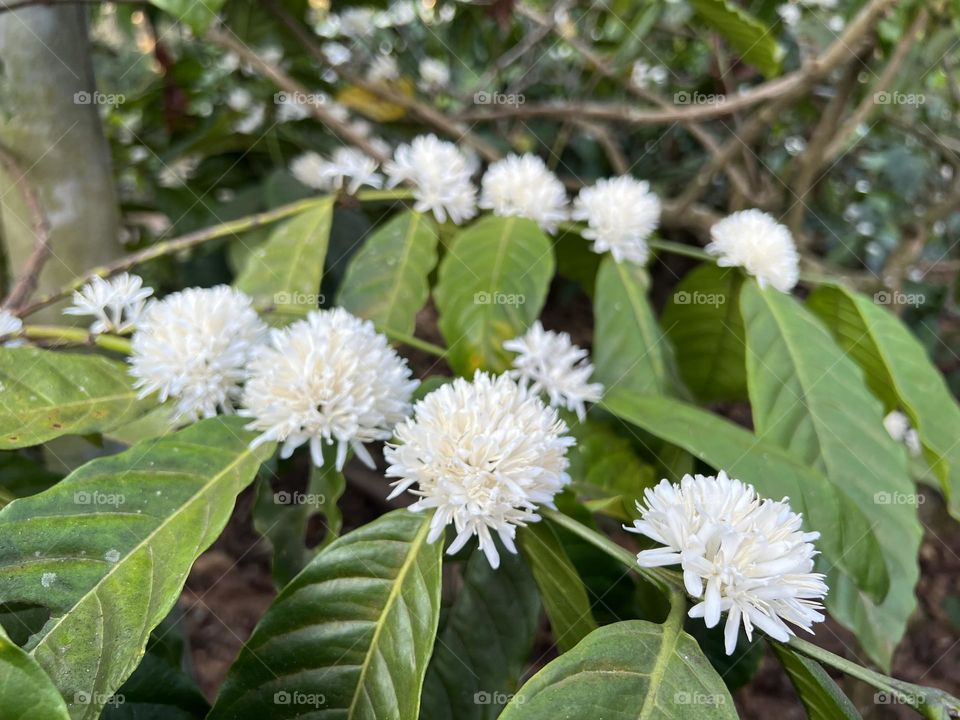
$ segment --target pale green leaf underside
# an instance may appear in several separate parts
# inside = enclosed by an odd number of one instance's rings
[[[429,296],[428,277],[437,262],[437,231],[429,217],[414,211],[407,211],[398,215],[376,230],[364,243],[348,264],[338,297],[338,304],[358,316],[372,320],[378,328],[406,335],[414,334],[416,313],[424,306]]]
[[[85,434],[105,431],[129,421],[153,405],[149,400],[139,401],[125,364],[99,356],[60,352],[28,347],[0,347],[0,449],[27,447],[67,434]]]
[[[510,366],[510,356],[502,347],[503,342],[523,334],[539,315],[547,294],[555,265],[551,242],[534,222],[526,218],[486,216],[459,233],[450,244],[440,266],[434,296],[439,314],[439,327],[449,349],[447,358],[451,366],[460,373],[470,377],[477,368],[500,372]]]
[[[913,591],[919,575],[917,557],[923,533],[914,504],[903,501],[915,491],[908,473],[905,454],[882,427],[883,407],[867,389],[861,369],[839,348],[825,328],[793,297],[771,290],[761,290],[754,281],[745,283],[740,300],[746,328],[748,381],[755,428],[760,437],[787,450],[823,474],[858,505],[875,529],[891,579],[890,591],[879,605],[839,579],[831,588],[831,614],[853,631],[873,660],[886,668],[916,604]]]
[[[442,543],[427,543],[430,515],[399,510],[388,514],[332,542],[278,596],[245,645],[226,680],[209,718],[236,720],[282,717],[327,717],[348,720],[407,720],[417,717],[422,683],[433,646],[439,617]]]
[[[179,595],[194,560],[216,539],[231,513],[236,495],[251,481],[267,448],[252,452],[247,445],[253,436],[243,430],[239,418],[209,419],[161,439],[145,441],[120,454],[87,463],[48,491],[10,503],[0,514],[0,534],[7,540],[0,545],[0,604],[19,603],[49,608],[52,617],[25,647],[50,676],[69,705],[71,718],[91,719],[137,665],[151,630],[165,617]]]
[[[736,720],[737,714],[733,702],[721,678],[711,666],[694,639],[681,630],[679,621],[662,625],[638,620],[613,623],[594,631],[573,649],[550,663],[527,682],[501,715],[501,720],[557,720],[561,718],[601,718],[607,720]]]

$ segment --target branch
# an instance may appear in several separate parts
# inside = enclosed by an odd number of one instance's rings
[[[279,88],[293,95],[310,95],[310,91],[279,68],[266,62],[263,58],[237,38],[229,29],[212,27],[204,35],[210,42],[234,53],[249,64],[259,74],[270,80]],[[323,105],[310,102],[307,106],[311,114],[328,128],[332,133],[348,143],[357,147],[380,163],[390,159],[362,134],[348,124],[339,120]]]
[[[0,4],[0,14],[7,12],[34,6],[52,7],[57,6],[102,4],[103,0],[14,0]],[[149,0],[107,0],[110,2],[118,4],[147,5]]]
[[[0,144],[0,163],[10,176],[14,185],[18,186],[31,217],[31,222],[35,239],[35,248],[25,263],[20,277],[4,302],[3,307],[14,312],[28,300],[35,290],[43,267],[51,252],[49,227],[34,189],[13,153]]]

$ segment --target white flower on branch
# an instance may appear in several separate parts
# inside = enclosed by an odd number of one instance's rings
[[[302,184],[324,191],[341,191],[346,184],[347,192],[352,195],[357,193],[360,187],[365,185],[379,189],[383,183],[383,177],[377,172],[378,162],[359,150],[349,147],[340,147],[334,151],[330,161],[313,152],[307,152],[295,159],[291,164],[291,172]]]
[[[564,407],[575,412],[582,422],[586,414],[585,402],[596,403],[602,398],[603,388],[602,384],[589,382],[593,367],[588,358],[588,351],[573,344],[569,334],[546,331],[538,320],[531,327],[526,334],[503,343],[504,349],[517,353],[510,375],[531,387],[534,393],[546,393],[552,406]]]
[[[336,467],[342,470],[349,447],[370,467],[376,467],[363,443],[389,439],[396,424],[409,415],[411,394],[418,385],[406,363],[369,321],[358,319],[342,308],[312,311],[306,318],[280,330],[271,330],[269,343],[258,349],[250,366],[250,377],[245,388],[241,415],[252,418],[248,428],[262,432],[253,445],[269,441],[282,442],[281,457],[289,457],[298,446],[308,443],[313,461],[317,466],[323,465],[323,444],[337,444]]]
[[[446,88],[450,81],[450,70],[448,64],[438,59],[428,57],[421,60],[419,64],[419,72],[421,88],[426,91],[436,90]]]
[[[886,430],[892,439],[905,445],[912,456],[919,456],[922,451],[922,445],[917,432],[910,424],[909,418],[902,412],[896,410],[891,412],[884,418],[883,423]]]
[[[384,453],[389,466],[386,476],[397,478],[390,499],[408,490],[421,498],[409,508],[414,511],[436,508],[427,540],[436,541],[451,522],[458,533],[447,553],[454,554],[475,534],[492,568],[499,566],[499,554],[491,532],[495,531],[509,552],[516,553],[514,540],[517,527],[539,520],[538,505],[553,507],[553,498],[568,482],[566,450],[576,441],[565,435],[567,425],[530,390],[506,375],[494,377],[478,371],[472,382],[459,378],[429,394],[414,407],[414,416],[396,427],[397,444],[389,443]]]
[[[21,319],[6,310],[0,310],[0,337],[11,335],[18,333],[22,330],[23,324]]]
[[[153,294],[153,289],[142,285],[142,278],[136,275],[123,273],[108,280],[97,276],[73,294],[73,305],[63,311],[65,315],[90,316],[96,318],[90,326],[90,333],[126,333],[134,329],[143,311],[147,298]]]
[[[376,84],[385,83],[398,80],[400,76],[400,71],[396,60],[393,56],[386,54],[378,54],[372,61],[366,72],[366,79],[370,82]]]
[[[716,627],[723,611],[727,613],[724,636],[727,655],[734,653],[741,622],[749,640],[756,626],[775,639],[786,642],[794,633],[784,620],[811,632],[813,623],[824,621],[821,602],[828,590],[822,574],[812,572],[817,551],[812,543],[820,533],[801,531],[802,517],[791,510],[786,498],[779,502],[758,497],[753,487],[728,477],[722,470],[717,476],[685,475],[678,486],[664,480],[654,488],[645,490],[645,504],[636,503],[642,517],[624,529],[646,536],[664,547],[638,552],[637,561],[642,568],[680,564],[685,588],[691,596],[704,599],[689,611],[690,617],[703,618],[707,627]]]
[[[540,157],[530,154],[521,156],[511,155],[490,165],[482,179],[480,207],[492,210],[496,215],[524,217],[535,221],[541,228],[550,233],[556,232],[557,225],[568,218],[567,197],[563,185],[553,172],[548,169]]]
[[[708,253],[718,257],[717,264],[723,267],[739,266],[755,277],[762,288],[769,285],[782,292],[788,293],[797,284],[799,277],[799,256],[790,231],[767,213],[754,209],[734,212],[711,227],[711,242],[705,248]]]
[[[421,212],[433,212],[438,221],[444,222],[449,215],[452,222],[459,224],[476,215],[476,189],[471,180],[472,170],[468,158],[452,143],[439,140],[434,134],[417,136],[410,144],[402,144],[396,149],[393,159],[384,164],[384,170],[389,179],[388,187],[393,187],[405,181],[414,187],[415,209]]]
[[[645,264],[649,255],[647,240],[659,224],[661,205],[659,198],[649,188],[649,183],[626,176],[599,180],[595,185],[582,189],[575,201],[573,213],[574,219],[587,221],[588,225],[582,236],[593,241],[592,250],[600,254],[609,251],[617,262],[629,261],[641,265]]]
[[[161,402],[173,397],[177,402],[177,417],[192,419],[215,416],[218,408],[231,413],[247,374],[247,366],[253,349],[263,338],[266,328],[253,309],[249,297],[225,284],[211,288],[189,288],[148,304],[142,315],[132,339],[131,370],[142,398],[157,391]]]

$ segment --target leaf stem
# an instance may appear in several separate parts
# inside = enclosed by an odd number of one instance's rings
[[[358,201],[363,202],[373,202],[395,200],[407,200],[413,198],[412,190],[405,188],[395,188],[391,189],[376,189],[359,191],[355,196]]]
[[[386,329],[380,329],[389,339],[394,341],[425,352],[440,358],[446,357],[447,350],[440,346],[413,336]]]
[[[651,238],[647,240],[647,245],[651,248],[712,263],[716,263],[716,258],[711,255],[701,248],[690,245],[664,240]]]
[[[129,340],[120,336],[105,334],[93,334],[85,329],[61,326],[33,325],[27,325],[22,328],[20,336],[36,340],[51,340],[56,341],[60,344],[79,345],[91,345],[122,354],[131,354],[131,344]]]

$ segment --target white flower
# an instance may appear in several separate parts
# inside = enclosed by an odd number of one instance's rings
[[[666,67],[662,65],[652,66],[648,63],[642,60],[638,60],[634,62],[631,71],[631,82],[637,87],[643,89],[648,88],[651,83],[662,85],[667,79],[668,75],[668,71]]]
[[[567,199],[563,185],[538,156],[527,154],[522,156],[512,155],[491,165],[482,178],[482,190],[479,204],[481,208],[490,209],[497,215],[525,217],[535,221],[547,232],[554,233],[558,224],[568,218]]]
[[[389,443],[384,453],[389,466],[385,476],[397,478],[390,499],[418,484],[411,492],[421,498],[409,507],[413,512],[436,507],[428,538],[431,543],[442,535],[446,526],[452,522],[458,534],[447,552],[454,554],[475,534],[492,568],[499,566],[499,555],[490,531],[495,531],[509,551],[516,554],[514,539],[517,527],[539,520],[538,505],[553,507],[553,498],[568,482],[566,450],[575,440],[564,435],[567,428],[554,409],[547,408],[531,389],[519,385],[507,375],[493,376],[478,371],[471,383],[461,377],[429,394],[414,407],[414,416],[396,427],[397,444]]]
[[[583,233],[583,237],[593,240],[593,251],[599,253],[609,251],[617,262],[629,261],[641,265],[646,263],[649,253],[646,241],[659,224],[661,205],[659,198],[649,190],[649,183],[635,180],[627,175],[614,178],[598,180],[594,186],[581,189],[575,201],[573,215],[575,219],[587,221],[589,227]]]
[[[357,7],[344,10],[338,17],[339,34],[355,40],[367,37],[373,33],[375,12],[372,8],[364,7]]]
[[[476,189],[471,181],[471,168],[467,157],[452,143],[439,140],[434,134],[417,136],[410,144],[402,144],[397,147],[392,161],[385,163],[384,170],[389,179],[388,187],[393,187],[405,181],[414,186],[415,209],[420,212],[432,211],[438,221],[444,222],[448,215],[453,223],[458,224],[476,215]]]
[[[511,376],[531,386],[533,392],[547,394],[553,407],[565,407],[576,412],[581,422],[586,416],[585,402],[599,402],[604,389],[601,384],[588,382],[593,370],[586,350],[572,344],[569,334],[545,330],[538,320],[531,327],[525,335],[503,343],[504,349],[518,353],[513,362],[514,370],[510,371]]]
[[[822,574],[812,572],[817,552],[811,542],[820,536],[817,532],[804,533],[801,529],[802,517],[791,510],[786,499],[779,502],[758,497],[753,487],[728,477],[722,470],[717,476],[685,475],[678,486],[664,480],[654,488],[645,490],[646,505],[636,503],[642,517],[624,529],[647,536],[664,547],[638,552],[637,561],[642,568],[681,564],[685,588],[691,596],[704,599],[688,611],[691,617],[701,617],[710,629],[718,624],[721,612],[728,612],[724,635],[726,654],[733,654],[741,622],[749,640],[755,625],[776,640],[787,641],[793,633],[786,620],[812,633],[811,624],[823,621],[821,600],[828,591]]]
[[[11,335],[18,333],[22,330],[23,324],[21,319],[6,310],[0,310],[0,337]]]
[[[247,376],[247,366],[253,349],[264,337],[265,327],[251,306],[250,298],[225,284],[210,288],[189,288],[148,304],[132,337],[131,371],[142,398],[156,391],[162,403],[169,397],[177,399],[177,418],[213,417],[219,408],[230,413],[240,393],[240,386]]]
[[[349,48],[338,42],[331,41],[323,44],[321,50],[325,58],[331,65],[336,66],[344,65],[351,60],[352,52]]]
[[[386,54],[378,54],[372,61],[366,73],[366,78],[369,82],[377,84],[397,80],[400,76],[399,68],[394,57]]]
[[[896,410],[891,412],[884,418],[883,423],[886,430],[892,439],[905,445],[912,456],[919,456],[922,450],[922,446],[917,431],[911,427],[908,417],[902,412]]]
[[[96,319],[90,326],[90,333],[125,333],[134,329],[143,311],[146,300],[153,292],[152,288],[142,286],[142,278],[124,272],[108,280],[97,276],[73,294],[73,305],[65,310],[64,315],[92,316]]]
[[[305,318],[283,329],[271,331],[269,343],[259,349],[250,365],[250,377],[244,391],[242,416],[254,418],[247,428],[262,432],[253,445],[268,441],[282,441],[281,457],[289,457],[297,447],[308,442],[313,463],[323,465],[323,444],[337,443],[336,468],[342,469],[349,448],[353,448],[359,458],[372,468],[376,466],[362,443],[389,439],[396,424],[409,415],[411,394],[418,384],[407,365],[369,321],[358,319],[342,308],[313,311]]]
[[[723,267],[742,266],[750,274],[756,277],[761,288],[769,285],[782,292],[788,293],[797,283],[799,278],[799,257],[790,231],[766,213],[754,208],[733,213],[711,227],[712,242],[706,246],[706,252],[719,257],[717,264]]]
[[[419,72],[422,88],[425,90],[432,90],[444,88],[450,83],[450,70],[448,64],[438,59],[427,57],[420,61],[419,66]]]
[[[379,189],[382,185],[383,179],[377,172],[378,162],[359,150],[349,147],[341,147],[335,150],[330,160],[326,160],[316,153],[308,152],[295,159],[291,164],[291,172],[301,183],[314,188],[327,191],[333,190],[340,191],[344,187],[346,179],[347,192],[353,196],[363,184]]]

